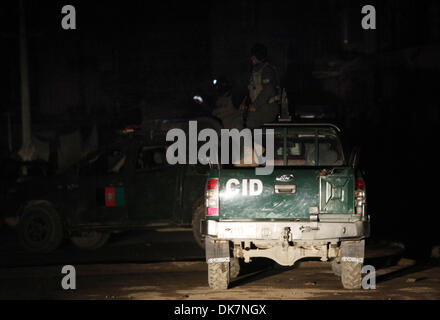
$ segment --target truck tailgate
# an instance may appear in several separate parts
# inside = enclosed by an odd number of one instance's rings
[[[320,208],[320,213],[328,214],[339,213],[353,213],[353,176],[346,170],[342,173],[325,176],[320,176],[320,169],[315,168],[285,169],[277,169],[270,175],[255,175],[254,167],[237,169],[222,170],[219,179],[219,220],[310,220],[309,211],[311,207]]]

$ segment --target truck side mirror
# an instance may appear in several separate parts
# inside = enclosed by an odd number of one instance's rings
[[[350,157],[348,165],[351,167],[356,169],[358,167],[359,163],[360,154],[361,150],[359,146],[355,146],[352,151]]]

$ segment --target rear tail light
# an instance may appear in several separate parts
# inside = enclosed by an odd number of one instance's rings
[[[207,188],[208,190],[212,190],[217,189],[218,183],[218,179],[209,179],[208,181]]]
[[[364,185],[364,181],[363,180],[358,178],[359,179],[356,179],[355,184],[355,188],[356,192],[357,190],[361,190],[363,191],[365,187]]]
[[[365,189],[365,185],[363,180],[359,178],[355,180],[355,203],[356,215],[366,216],[365,215],[366,196]]]
[[[219,201],[218,192],[218,178],[213,178],[208,180],[206,191],[206,215],[211,216],[218,216],[219,212],[218,211],[218,205]]]

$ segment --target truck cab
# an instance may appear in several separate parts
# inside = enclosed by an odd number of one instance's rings
[[[255,164],[249,166],[233,165],[214,168],[210,170],[206,185],[204,216],[201,220],[200,229],[205,241],[205,249],[209,284],[212,289],[227,289],[231,278],[238,276],[240,263],[249,263],[253,258],[262,257],[271,259],[282,266],[292,266],[297,261],[304,258],[318,257],[323,261],[330,261],[334,272],[341,277],[343,287],[349,289],[361,288],[361,272],[364,256],[365,239],[370,235],[370,221],[366,211],[366,187],[362,172],[357,167],[358,154],[356,152],[346,159],[340,137],[341,131],[337,126],[327,123],[305,123],[280,122],[266,124],[263,129],[273,130],[273,159],[266,159],[265,165],[273,165],[272,173],[264,175],[256,175]]]

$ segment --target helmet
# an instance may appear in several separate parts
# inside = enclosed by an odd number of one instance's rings
[[[268,51],[266,46],[260,43],[256,43],[251,49],[251,56],[255,56],[259,61],[264,61],[267,59]]]

